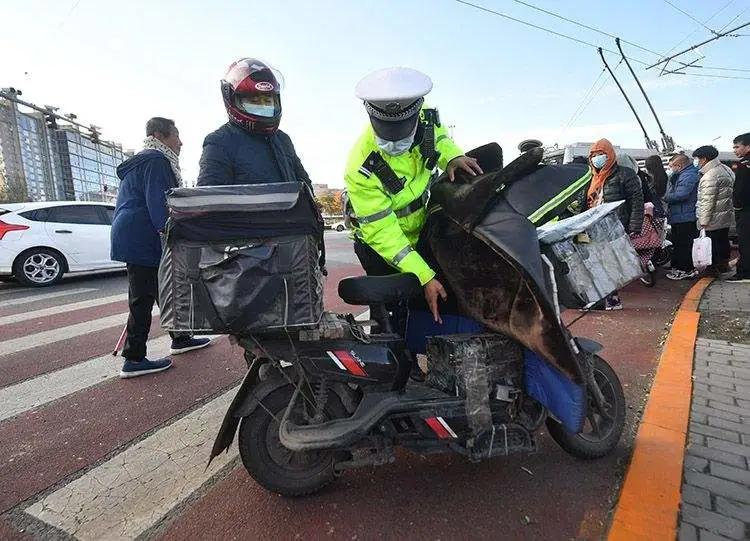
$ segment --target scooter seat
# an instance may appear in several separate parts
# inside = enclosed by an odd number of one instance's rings
[[[340,298],[348,304],[357,305],[366,305],[382,303],[387,304],[394,304],[408,300],[422,292],[422,288],[416,276],[409,273],[400,273],[386,276],[365,276],[345,278],[339,282],[338,291]]]

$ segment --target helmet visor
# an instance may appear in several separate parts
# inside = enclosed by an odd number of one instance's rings
[[[381,120],[372,116],[370,118],[371,124],[376,134],[381,138],[388,141],[396,141],[407,138],[414,133],[419,116],[418,114],[404,120],[392,121]]]
[[[280,101],[278,95],[270,94],[245,94],[236,96],[236,104],[238,108],[248,114],[265,118],[272,118],[278,115],[280,111]]]
[[[280,93],[285,86],[285,82],[281,73],[276,69],[264,62],[255,59],[247,58],[238,61],[231,65],[224,78],[236,90],[241,90],[241,83],[249,78],[256,84],[260,83],[263,87],[255,89],[266,92],[273,92]]]

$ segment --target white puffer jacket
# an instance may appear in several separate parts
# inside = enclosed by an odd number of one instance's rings
[[[734,179],[734,174],[730,168],[720,162],[717,157],[704,165],[700,170],[700,175],[696,208],[697,222],[698,227],[704,226],[707,231],[732,227],[734,223],[734,214],[732,198]]]

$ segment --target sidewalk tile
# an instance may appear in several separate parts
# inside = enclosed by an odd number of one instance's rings
[[[678,541],[698,541],[697,528],[687,523],[683,522],[679,529],[678,536]]]
[[[692,407],[692,411],[698,413],[707,414],[705,415],[716,417],[735,422],[741,422],[741,417],[737,414],[706,406],[696,405]]]
[[[704,472],[708,469],[709,461],[704,458],[686,454],[684,461],[685,468],[688,469],[699,472]]]
[[[750,523],[750,505],[740,503],[726,499],[720,496],[715,497],[716,507],[716,512],[736,518],[745,522]]]
[[[720,462],[740,468],[745,468],[747,463],[744,457],[717,449],[703,446],[693,445],[689,445],[686,450],[687,454],[704,458]]]
[[[710,510],[712,506],[710,494],[708,490],[690,485],[684,485],[682,491],[682,497],[684,502],[698,506]]]
[[[685,480],[690,484],[709,490],[709,491],[743,503],[750,504],[750,489],[740,484],[714,477],[710,475],[691,471],[685,472]]]
[[[709,437],[707,437],[707,446],[718,449],[731,453],[742,456],[746,458],[750,458],[750,446],[740,445]]]
[[[705,436],[709,436],[735,443],[740,443],[740,437],[737,432],[715,427],[695,422],[690,424],[689,429],[692,432],[704,435]]]
[[[710,473],[715,476],[731,481],[750,486],[750,471],[729,466],[720,463],[712,462],[710,465]]]
[[[750,423],[743,423],[735,422],[720,418],[711,416],[707,416],[708,425],[727,429],[735,431],[745,435],[750,435]]]
[[[682,505],[682,519],[686,522],[703,529],[723,535],[732,539],[745,539],[745,534],[746,530],[745,525],[742,521],[724,516],[689,504]]]

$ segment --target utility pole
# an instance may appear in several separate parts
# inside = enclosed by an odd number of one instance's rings
[[[724,37],[750,25],[750,21],[739,26],[721,33],[719,33],[712,37],[702,42],[692,46],[680,52],[660,60],[657,62],[647,67],[646,69],[650,69],[659,65],[668,63],[672,60],[682,55],[706,44]]]
[[[662,144],[663,152],[673,152],[675,148],[673,139],[665,133],[664,129],[652,104],[630,63],[624,53],[621,46],[620,38],[616,37],[616,43],[618,48],[624,61],[636,82],[648,105],[655,119],[660,131],[662,138]]]
[[[642,122],[630,100],[618,80],[615,76],[614,73],[606,61],[601,46],[598,51],[605,67],[612,77],[621,92],[643,132],[647,148],[659,151],[658,147],[655,141],[651,140]]]

